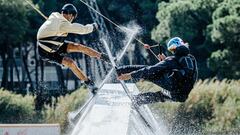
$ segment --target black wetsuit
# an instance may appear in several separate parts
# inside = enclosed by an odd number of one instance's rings
[[[189,53],[189,49],[185,46],[180,46],[176,48],[176,50],[174,56],[170,56],[168,57],[164,60],[152,66],[140,65],[131,65],[118,67],[117,71],[119,75],[125,73],[129,73],[131,72],[132,79],[135,81],[142,79],[150,81],[158,85],[163,88],[165,92],[160,91],[158,92],[152,92],[142,93],[136,96],[135,99],[138,104],[146,104],[150,103],[159,102],[159,101],[163,102],[167,100],[170,100],[178,102],[183,102],[187,99],[190,92],[197,78],[197,63],[194,57],[190,54]]]

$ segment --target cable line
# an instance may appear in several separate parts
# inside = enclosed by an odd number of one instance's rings
[[[37,7],[33,5],[30,1],[26,0],[25,0],[32,8],[40,14],[43,18],[47,19],[49,18],[45,16],[40,10],[36,8]]]
[[[117,27],[121,30],[125,32],[127,32],[132,31],[126,28],[125,29],[121,27],[117,24],[105,16],[95,9],[82,0],[78,0],[81,2],[89,8],[91,9],[98,14],[111,23]],[[152,50],[152,49],[149,48],[148,50],[150,50],[150,51],[155,57],[157,59],[160,61],[160,60],[157,56]],[[144,45],[144,43],[138,39],[134,37],[135,40],[141,44]]]

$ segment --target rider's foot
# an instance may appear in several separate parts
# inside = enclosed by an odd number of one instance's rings
[[[91,93],[95,95],[97,92],[98,88],[97,88],[92,80],[88,79],[89,80],[85,81],[85,83],[90,91],[91,91]]]

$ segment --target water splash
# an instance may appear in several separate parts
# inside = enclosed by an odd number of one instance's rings
[[[125,25],[120,26],[120,32],[124,32],[125,33],[125,37],[128,37],[133,34],[136,35],[137,34],[141,34],[142,30],[142,28],[135,22],[137,21],[132,21],[130,22]]]
[[[131,116],[127,115],[127,114],[120,118],[115,118],[115,115],[119,117],[122,113],[122,112],[127,110],[132,107],[130,107],[130,103],[128,98],[126,98],[126,93],[124,98],[123,99],[123,95],[118,95],[117,97],[122,99],[120,100],[115,100],[118,98],[114,97],[114,93],[114,90],[115,92],[118,87],[111,86],[107,87],[107,89],[111,89],[111,92],[107,92],[107,93],[108,94],[98,98],[99,101],[94,103],[98,103],[98,105],[94,104],[93,103],[92,107],[87,107],[93,109],[89,109],[82,114],[85,117],[81,117],[74,129],[71,135],[92,134],[98,134],[105,133],[104,135],[106,134],[105,130],[110,130],[108,131],[112,134],[114,133],[114,129],[119,126],[116,123],[120,124],[122,119],[127,117],[128,121],[122,126],[127,127],[127,132],[124,132],[123,135],[166,135],[166,132],[162,129],[164,128],[158,128],[158,124],[156,121],[152,122],[155,125],[156,129],[155,133],[152,132],[146,124],[143,124],[144,122],[136,113],[133,109],[131,112]],[[140,30],[138,26],[136,25],[132,25],[132,24],[127,27],[122,27],[126,30],[125,33],[127,38],[126,39],[125,45],[120,53],[117,54],[117,62],[119,62],[124,55],[127,50],[132,43],[132,41]],[[118,106],[120,101],[124,103],[119,105],[120,108],[122,108],[118,111],[109,111],[112,112],[116,112],[114,113],[114,117],[112,118],[113,115],[109,114],[110,115],[104,115],[105,113],[109,113],[107,109],[113,110],[115,104],[118,103]],[[145,110],[141,112],[150,120],[147,121],[152,121],[153,119],[151,118],[150,111],[146,109],[143,109]],[[110,71],[108,75],[110,76],[106,77],[101,85],[103,85],[104,87],[105,80],[108,80],[114,70],[114,66]],[[107,41],[103,39],[102,38],[102,42],[107,46]],[[95,109],[100,107],[101,112],[100,110],[100,112],[95,110]],[[99,117],[102,117],[102,115],[106,118],[99,120]],[[106,47],[108,53],[110,52],[109,47]],[[104,90],[101,90],[99,96],[101,96],[103,91]],[[107,122],[108,124],[103,127],[101,126],[105,124],[106,124]],[[114,121],[115,123],[116,124],[110,122],[110,121]],[[110,61],[113,61],[112,57]],[[97,121],[98,125],[95,125]],[[129,27],[133,29],[131,29],[127,28]],[[112,123],[110,125],[108,122]],[[128,101],[128,104],[125,103]],[[93,131],[93,130],[97,130],[98,131]],[[104,106],[101,105],[104,104]],[[85,121],[85,123],[82,122]],[[107,100],[109,101],[104,101]],[[101,127],[103,128],[98,128]]]
[[[85,134],[94,135],[113,135],[111,134],[120,135],[166,135],[164,127],[160,127],[153,133],[140,117],[136,113],[135,111],[131,109],[131,102],[125,93],[122,86],[118,83],[119,84],[105,84],[99,94],[96,100],[95,104],[92,105],[90,110],[84,113],[85,117],[82,116],[71,135],[87,135]],[[128,89],[132,92],[138,90],[135,84],[127,84]],[[147,110],[145,110],[146,116],[150,116],[151,112],[147,112]]]
[[[165,135],[167,132],[166,128],[162,128],[164,127],[163,125],[160,131],[160,127],[153,115],[149,108],[147,106],[135,107],[134,105],[133,109],[134,108],[133,112],[135,112],[133,115],[134,119],[138,120],[138,121],[142,120],[142,123],[145,123],[140,126],[135,126],[137,127],[137,131],[138,130],[144,129],[141,132],[141,134],[158,135],[160,134]],[[108,46],[108,45],[105,40],[103,42],[106,50],[113,66],[117,66],[113,59],[112,53],[111,52]],[[131,99],[132,99],[132,97],[128,87],[127,86],[124,81],[120,80],[120,83],[127,96]],[[133,36],[132,35],[128,43],[125,48],[127,48],[132,40],[133,38]],[[124,49],[125,50],[121,53],[123,54],[127,51]],[[136,124],[135,122],[134,124]],[[137,90],[137,87],[136,88]],[[132,103],[132,100],[131,101]]]
[[[122,34],[123,32],[124,38],[125,39],[121,40],[123,45],[129,44],[129,46],[125,47],[127,46],[120,47],[122,48],[124,48],[119,50],[123,51],[126,51],[127,52],[125,56],[129,61],[130,63],[128,64],[132,64],[134,57],[134,52],[136,45],[133,41],[134,41],[135,37],[140,34],[141,34],[142,30],[142,29],[135,21],[131,21],[131,22],[123,26],[120,26],[121,30],[120,28],[119,30]],[[117,54],[118,58],[120,56],[122,57],[118,52]]]

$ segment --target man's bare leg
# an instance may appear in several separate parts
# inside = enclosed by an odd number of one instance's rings
[[[85,54],[86,54],[91,57],[95,57],[99,59],[101,57],[101,53],[100,53],[97,51],[89,47],[85,46],[81,44],[73,43],[69,43],[67,47],[67,51],[68,53],[75,52],[81,52]]]
[[[88,81],[88,79],[81,69],[78,67],[74,61],[75,60],[70,59],[72,58],[64,57],[62,61],[62,64],[67,67],[71,69],[74,74],[81,80],[84,81]]]
[[[96,94],[96,93],[98,89],[95,85],[93,81],[88,78],[83,72],[76,64],[71,58],[65,57],[64,57],[62,61],[62,64],[67,67],[71,69],[74,74],[81,80],[85,82],[86,85],[87,83],[87,86],[92,93],[95,94]]]
[[[80,52],[85,54],[91,57],[95,57],[95,58],[104,60],[105,61],[110,63],[110,61],[108,57],[105,53],[101,53],[93,49],[88,47],[81,44],[75,43],[69,43],[67,47],[67,51],[68,53],[75,52]]]

